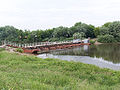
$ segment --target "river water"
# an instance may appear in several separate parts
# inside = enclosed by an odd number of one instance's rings
[[[102,44],[100,45],[92,45],[88,46],[88,45],[77,47],[70,49],[59,50],[51,51],[48,53],[38,55],[38,57],[43,58],[55,58],[63,60],[72,61],[80,62],[88,64],[92,64],[98,66],[102,68],[107,68],[115,70],[120,70],[120,45],[118,44]]]

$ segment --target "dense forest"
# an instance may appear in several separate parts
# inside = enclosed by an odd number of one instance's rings
[[[108,22],[103,25],[99,27],[94,27],[96,26],[86,24],[81,22],[76,23],[74,26],[67,28],[69,27],[64,27],[62,26],[55,28],[44,30],[34,30],[32,31],[28,30],[24,30],[16,29],[15,27],[11,26],[0,27],[0,41],[6,40],[7,41],[15,42],[20,43],[27,43],[36,42],[53,41],[59,41],[68,40],[72,40],[74,35],[76,34],[74,33],[82,33],[84,34],[84,38],[89,38],[87,37],[94,38],[98,38],[98,41],[101,42],[107,43],[116,42],[120,42],[120,21],[115,21],[113,22]]]

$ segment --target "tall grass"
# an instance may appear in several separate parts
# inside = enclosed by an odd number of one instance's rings
[[[15,53],[9,53],[5,51],[1,52],[0,53],[0,89],[5,90],[26,90],[24,89],[29,90],[119,90],[120,86],[120,72],[107,69],[100,69],[100,68],[93,65],[91,65],[75,62],[62,61],[57,59],[41,59],[33,56],[29,56],[19,55]]]
[[[5,48],[0,48],[0,52],[5,50]]]
[[[22,53],[24,52],[22,48],[17,48],[16,51]]]

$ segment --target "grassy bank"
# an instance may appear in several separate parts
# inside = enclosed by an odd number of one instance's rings
[[[4,48],[0,48],[0,52],[6,50]]]
[[[5,90],[9,90],[7,89],[14,90],[25,90],[23,89],[30,90],[119,90],[120,86],[120,72],[118,71],[114,71],[107,69],[101,69],[95,66],[91,65],[74,62],[62,61],[55,59],[41,59],[33,56],[29,56],[19,55],[15,53],[10,53],[5,51],[1,51],[0,54],[0,89]]]

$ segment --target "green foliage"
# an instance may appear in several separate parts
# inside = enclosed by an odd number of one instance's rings
[[[119,90],[120,86],[120,71],[115,71],[107,69],[100,69],[100,68],[93,65],[85,64],[77,62],[70,62],[61,60],[53,59],[42,59],[32,56],[19,55],[14,53],[2,52],[0,52],[0,67],[1,65],[0,72],[1,73],[0,76],[1,77],[0,84],[0,88],[1,90],[3,89],[7,90],[11,89],[16,90],[23,90],[27,89],[34,90]]]
[[[92,25],[88,25],[87,28],[87,32],[85,33],[85,37],[88,38],[88,37],[93,38],[95,38],[95,32],[94,34],[95,27]]]
[[[83,32],[79,33],[74,33],[73,35],[74,39],[81,39],[81,40],[85,37],[85,33]]]
[[[88,38],[89,37],[94,38],[95,37],[94,32],[95,27],[92,25],[88,25],[84,23],[79,22],[77,23],[73,26],[74,28],[73,29],[75,34],[76,32],[81,33],[81,32],[85,33],[85,37]]]
[[[63,27],[61,26],[57,28],[54,28],[54,32],[52,33],[54,38],[66,37],[67,39],[69,37],[68,28],[67,27]]]
[[[16,41],[16,43],[19,39],[18,38],[19,35],[18,32],[21,32],[19,30],[11,26],[6,26],[4,27],[0,27],[0,41],[5,40]]]
[[[89,38],[87,37],[93,38],[98,37],[100,35],[112,35],[118,43],[119,41],[120,43],[120,21],[117,21],[113,22],[108,22],[103,25],[100,27],[94,27],[93,25],[89,25],[81,22],[76,23],[75,25],[69,28],[68,27],[64,27],[62,26],[50,29],[44,30],[33,30],[35,31],[23,30],[25,31],[17,29],[12,26],[10,26],[0,27],[0,41],[3,41],[3,40],[19,43],[30,43],[35,42],[52,41],[59,41],[66,40],[73,37],[75,33],[83,33],[85,34],[85,38]],[[0,43],[1,45],[1,42]]]
[[[0,27],[0,41],[4,40],[18,43],[30,43],[35,42],[50,41],[61,41],[66,40],[70,38],[72,38],[74,33],[84,33],[85,35],[85,37],[94,37],[94,26],[90,25],[89,25],[82,23],[78,22],[80,23],[76,23],[74,26],[70,27],[71,28],[61,26],[56,28],[45,30],[38,30],[34,31],[24,30],[24,31],[17,29],[12,26],[10,26]]]
[[[90,43],[93,44],[97,41],[95,40],[90,40]]]
[[[112,22],[108,22],[106,23],[102,26],[107,27],[111,24],[112,24]]]
[[[109,28],[108,27],[104,27],[104,26],[100,28],[100,35],[104,35],[109,34]]]
[[[120,21],[117,21],[113,22],[109,22],[105,24],[101,27],[100,28],[100,35],[112,35],[117,42],[120,42]],[[109,41],[108,40],[108,42],[109,42]]]
[[[75,38],[71,37],[69,38],[65,38],[64,41],[70,41],[74,39]]]
[[[22,53],[23,53],[23,49],[21,48],[17,48],[16,51]]]
[[[120,22],[118,21],[112,23],[112,24],[109,25],[108,29],[109,28],[109,34],[114,36],[115,39],[117,39],[119,42],[120,40],[119,40],[120,39]],[[119,39],[118,38],[119,38]]]
[[[82,32],[84,33],[86,38],[90,37],[93,38],[95,37],[94,32],[95,27],[92,25],[88,25],[84,23],[79,22],[77,23],[73,26],[69,28],[68,27],[64,27],[62,26],[51,29],[43,30],[35,30],[37,31],[33,30],[35,31],[23,30],[25,31],[17,29],[12,26],[10,26],[0,27],[0,41],[6,40],[7,41],[15,42],[20,43],[30,43],[35,42],[50,41],[57,41],[55,40],[59,41],[59,40],[61,41],[64,37],[64,40],[68,38],[72,38],[74,33],[82,33]]]
[[[52,42],[59,41],[61,39],[57,38],[50,38],[49,41]]]
[[[100,27],[96,27],[94,30],[95,37],[98,37],[96,36],[100,35]]]
[[[105,43],[111,43],[116,42],[115,38],[113,37],[115,36],[109,35],[102,35],[98,37],[98,42]]]

